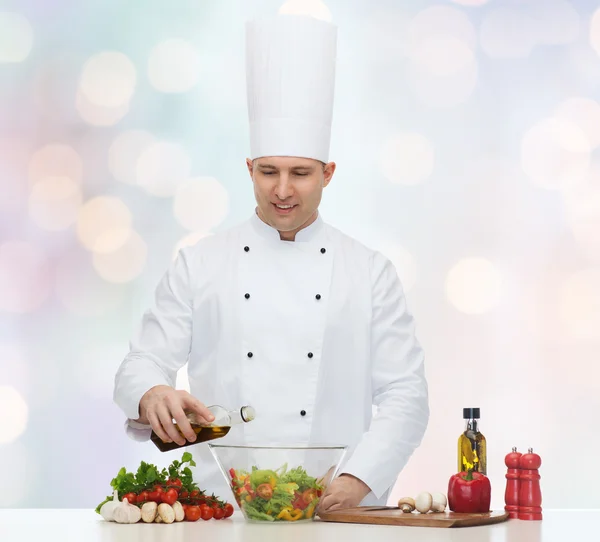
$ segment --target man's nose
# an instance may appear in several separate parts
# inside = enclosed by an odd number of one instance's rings
[[[280,177],[278,182],[275,188],[275,194],[280,200],[284,200],[288,198],[293,195],[293,188],[288,180],[287,175],[283,174]]]

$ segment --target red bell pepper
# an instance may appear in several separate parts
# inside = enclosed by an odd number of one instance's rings
[[[490,511],[491,493],[491,486],[489,478],[478,472],[473,472],[470,468],[468,472],[461,472],[452,476],[449,481],[448,490],[448,503],[451,511],[461,513],[486,513]]]

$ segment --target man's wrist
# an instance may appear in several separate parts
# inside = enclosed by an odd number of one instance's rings
[[[357,477],[349,473],[343,473],[339,476],[342,477],[347,478],[353,481],[354,484],[362,489],[366,495],[371,492],[370,488],[364,481]]]

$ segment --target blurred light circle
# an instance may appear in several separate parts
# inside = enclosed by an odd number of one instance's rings
[[[462,259],[453,266],[449,272],[446,281],[446,294],[451,303],[460,311],[467,314],[483,314],[493,309],[498,303],[500,299],[502,280],[500,273],[490,261],[484,258],[472,257]]]
[[[567,120],[576,125],[582,130],[593,148],[600,147],[600,104],[592,99],[581,97],[574,97],[566,100],[558,106],[555,112],[556,117]]]
[[[129,111],[129,102],[125,102],[117,107],[108,107],[95,105],[88,100],[81,90],[78,89],[76,99],[76,109],[81,119],[93,126],[113,126],[123,119]]]
[[[198,82],[200,74],[200,56],[195,47],[187,41],[182,39],[169,39],[160,43],[153,48],[150,54],[147,67],[149,80],[152,86],[159,91],[167,93],[180,93],[188,91],[194,87]]]
[[[469,49],[474,50],[477,44],[477,34],[475,29],[468,16],[462,11],[453,7],[447,6],[432,6],[421,11],[411,20],[408,31],[408,40],[409,50],[411,53],[420,49],[423,43],[432,40],[438,40],[444,38],[454,38],[465,43]]]
[[[178,144],[166,142],[156,142],[145,149],[141,154],[137,163],[136,172],[139,185],[152,195],[160,197],[171,197],[176,193],[178,186],[189,178],[191,171],[191,159],[183,147]]]
[[[433,146],[427,138],[417,133],[402,133],[388,140],[384,145],[380,155],[380,165],[383,175],[389,180],[394,183],[409,185],[419,184],[431,175],[434,165],[434,153]]]
[[[65,230],[76,222],[79,209],[83,201],[83,197],[80,186],[77,182],[67,177],[49,177],[38,182],[32,187],[29,199],[29,215],[33,222],[43,229],[54,231]]]
[[[28,406],[24,399],[21,395],[14,387],[1,385],[0,388],[0,444],[4,444],[12,442],[18,439],[26,430],[28,418]]]
[[[558,45],[571,43],[577,40],[579,36],[581,25],[580,16],[572,3],[565,0],[544,0],[544,2],[533,2],[524,6],[534,22],[534,26],[531,30],[535,31],[538,42],[544,44],[554,44]]]
[[[137,163],[141,154],[155,142],[155,138],[151,133],[140,130],[128,130],[116,137],[110,147],[108,153],[109,169],[115,179],[124,183],[136,185],[137,181]]]
[[[19,389],[24,396],[28,395],[31,389],[33,382],[31,376],[30,366],[26,358],[24,350],[25,346],[22,341],[15,337],[11,342],[0,342],[0,359],[2,363],[2,371],[0,371],[0,385],[11,385]]]
[[[219,181],[212,177],[189,179],[178,188],[173,204],[175,218],[185,228],[192,231],[208,231],[219,225],[226,217],[229,211],[229,196],[227,191]]]
[[[369,48],[364,48],[360,52],[363,54],[372,55],[373,63],[380,63],[384,60],[388,62],[400,62],[408,53],[408,31],[411,21],[410,15],[397,9],[380,9],[371,14],[364,24],[365,32],[364,42],[369,44]],[[380,51],[386,51],[386,57],[382,58]]]
[[[594,13],[591,19],[590,23],[589,34],[590,44],[597,54],[600,55],[600,7]]]
[[[8,467],[3,469],[2,480],[4,486],[11,489],[0,492],[0,508],[5,508],[28,507],[26,500],[37,488],[40,480],[46,473],[40,473],[39,466],[33,453],[31,445],[25,446],[23,442],[18,441],[11,444],[7,444],[0,446],[0,465],[4,465]]]
[[[417,278],[417,268],[415,260],[411,253],[401,246],[394,243],[387,243],[379,247],[379,251],[391,261],[395,268],[398,274],[404,291],[409,292],[415,285]]]
[[[473,52],[465,42],[452,36],[443,36],[438,38],[434,37],[426,39],[419,43],[419,47],[413,49],[410,54],[410,59],[414,63],[415,67],[432,75],[441,76],[447,76],[463,71],[470,65],[475,63],[475,58]]]
[[[93,256],[93,265],[99,276],[108,282],[115,283],[126,283],[131,281],[138,277],[142,272],[145,266],[147,257],[147,247],[145,242],[137,232],[131,230],[129,236],[121,247],[114,251],[106,253],[95,253]]]
[[[68,311],[76,315],[86,317],[96,317],[104,315],[120,306],[124,300],[125,294],[123,286],[109,283],[100,278],[92,265],[89,254],[84,252],[73,251],[62,256],[57,265],[55,291],[58,298]]]
[[[0,310],[16,313],[25,313],[33,311],[39,308],[50,293],[50,270],[45,258],[39,249],[25,242],[17,241],[9,241],[0,245]]]
[[[34,35],[33,30],[28,20],[22,14],[11,12],[0,12],[0,63],[16,63],[24,61],[29,55],[33,47]]]
[[[173,261],[177,258],[179,251],[183,248],[195,245],[198,242],[202,239],[213,235],[211,232],[197,231],[189,234],[185,236],[177,242],[173,250],[172,255],[172,259]]]
[[[9,216],[14,214],[16,216],[20,215],[25,204],[28,196],[27,169],[31,154],[28,142],[15,136],[0,137],[0,161],[2,173],[0,176],[0,214],[8,220]]]
[[[43,147],[34,153],[31,158],[29,164],[29,178],[32,184],[50,177],[67,177],[79,183],[82,179],[83,173],[83,167],[82,160],[78,154],[71,146],[63,144],[51,144]]]
[[[531,17],[516,8],[500,7],[485,15],[480,28],[481,49],[489,56],[493,58],[524,58],[529,56],[536,44],[537,36],[533,29],[536,23]]]
[[[600,269],[585,269],[577,272],[567,278],[562,287],[560,294],[561,318],[563,324],[568,332],[573,338],[597,340],[600,327]]]
[[[465,6],[476,6],[474,7],[480,6],[485,4],[490,0],[452,0],[454,3]]]
[[[524,171],[535,184],[548,189],[564,189],[584,179],[589,170],[590,164],[590,143],[581,129],[573,123],[561,118],[552,117],[541,120],[524,134],[521,146],[521,161]]]
[[[134,64],[125,54],[114,51],[105,51],[90,57],[86,62],[83,67],[80,79],[80,90],[91,105],[109,108],[116,108],[126,105],[133,95],[135,89],[137,76]]]
[[[83,246],[90,251],[98,253],[108,253],[119,249],[126,243],[131,231],[132,215],[126,204],[117,197],[109,196],[99,196],[87,201],[79,210],[77,225],[77,235]]]
[[[572,232],[575,242],[587,258],[593,261],[600,262],[600,185],[598,181],[600,177],[600,166],[591,170],[588,183],[583,183],[564,193],[565,201],[565,214],[567,223]]]
[[[332,15],[330,10],[324,2],[320,0],[287,0],[279,9],[279,13],[289,15],[308,15],[318,19],[330,22],[332,21]]]

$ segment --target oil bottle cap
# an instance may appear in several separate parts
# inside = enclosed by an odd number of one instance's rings
[[[480,417],[480,408],[463,408],[463,419],[479,419]]]
[[[241,416],[243,421],[245,422],[249,422],[255,419],[256,413],[253,407],[246,405],[241,408]]]

